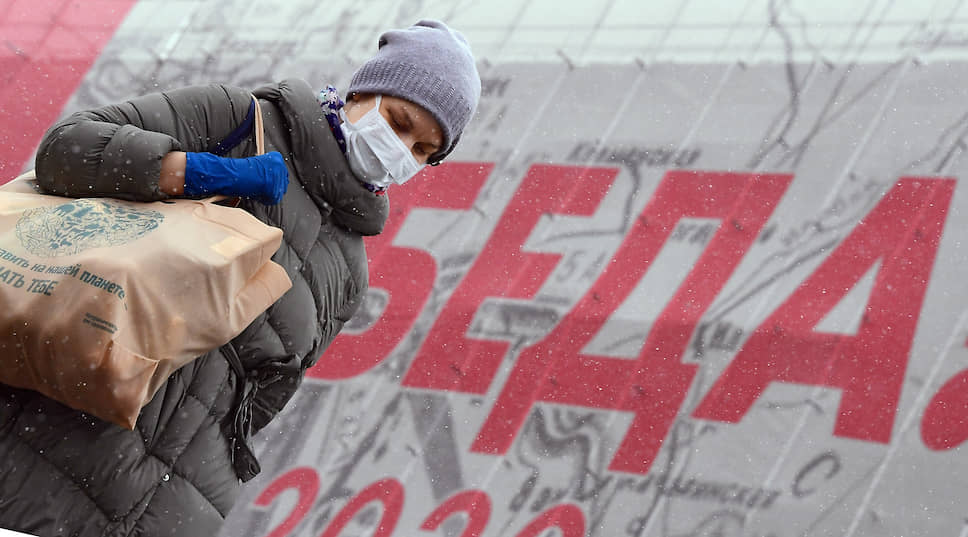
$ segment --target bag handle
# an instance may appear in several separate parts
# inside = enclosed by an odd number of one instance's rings
[[[241,123],[240,123],[223,139],[213,146],[206,150],[208,152],[223,157],[253,133],[255,134],[256,142],[259,149],[256,155],[260,155],[264,152],[260,141],[262,138],[262,125],[261,108],[257,99],[254,95],[250,94],[251,98],[246,115]]]
[[[264,134],[264,128],[260,105],[258,99],[252,94],[252,99],[251,108],[254,113],[254,119],[252,127],[256,145],[256,155],[262,155],[265,153]],[[230,197],[222,195],[215,195],[201,200],[203,203],[217,203],[227,201],[227,205],[233,207],[238,207],[241,201],[240,197]],[[226,147],[225,151],[236,145],[242,140],[240,136],[238,141],[234,141],[232,145]],[[229,136],[229,138],[235,137],[239,134],[238,129]],[[240,127],[248,123],[248,117],[247,120]]]
[[[261,155],[265,153],[264,140],[264,129],[261,108],[257,98],[253,95],[252,98],[255,110],[255,117],[253,129],[254,129],[256,145],[256,155]]]

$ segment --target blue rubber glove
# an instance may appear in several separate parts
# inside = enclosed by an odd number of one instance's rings
[[[189,197],[198,197],[219,194],[228,196],[252,198],[267,205],[272,205],[280,202],[288,187],[288,172],[282,154],[274,151],[262,155],[239,159],[220,157],[211,153],[186,153],[186,162],[184,194]]]

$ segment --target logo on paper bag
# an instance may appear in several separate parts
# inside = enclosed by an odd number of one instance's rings
[[[57,206],[35,208],[25,211],[16,226],[16,232],[22,246],[35,255],[46,257],[55,257],[73,255],[91,248],[122,245],[133,241],[155,230],[164,219],[164,215],[156,210],[138,209],[94,199],[79,199]]]

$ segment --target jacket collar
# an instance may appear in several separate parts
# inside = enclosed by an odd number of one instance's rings
[[[309,84],[301,79],[287,79],[279,83],[262,87],[253,92],[255,96],[275,103],[282,113],[290,135],[293,167],[306,192],[323,212],[330,212],[335,221],[350,229],[363,235],[376,235],[382,231],[389,211],[387,195],[377,195],[360,183],[350,169],[344,154],[338,144]]]

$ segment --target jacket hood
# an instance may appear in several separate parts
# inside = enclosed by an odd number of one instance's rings
[[[325,211],[330,211],[334,219],[343,226],[363,235],[376,235],[382,231],[389,212],[389,204],[386,194],[376,195],[365,188],[352,172],[344,154],[340,149],[316,100],[313,89],[306,81],[298,79],[286,79],[279,83],[261,87],[253,92],[255,96],[275,103],[282,113],[291,138],[293,160],[292,164],[303,183],[303,187],[316,204]]]

